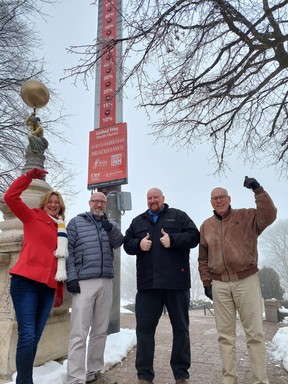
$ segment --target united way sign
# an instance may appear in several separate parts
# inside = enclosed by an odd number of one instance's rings
[[[90,132],[89,143],[88,183],[88,188],[89,190],[101,187],[106,187],[116,185],[128,184],[127,167],[127,123],[119,123],[112,126],[96,129]]]

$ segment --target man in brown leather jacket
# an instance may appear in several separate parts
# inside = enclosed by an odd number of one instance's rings
[[[277,211],[269,195],[255,179],[245,176],[244,187],[252,189],[255,195],[256,208],[244,209],[231,209],[231,198],[225,188],[217,187],[211,191],[211,204],[214,210],[213,216],[205,220],[200,227],[199,261],[199,273],[204,286],[205,295],[213,301],[216,325],[219,337],[219,346],[222,362],[222,384],[237,384],[236,365],[236,312],[238,312],[245,333],[251,368],[252,384],[269,384],[266,372],[266,351],[262,323],[262,298],[258,275],[258,262],[257,239],[264,229],[275,221]]]

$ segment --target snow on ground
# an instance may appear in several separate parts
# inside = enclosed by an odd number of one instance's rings
[[[126,357],[128,353],[136,344],[136,335],[135,330],[125,329],[120,329],[120,332],[108,335],[106,345],[104,358],[105,364],[105,370],[107,370],[116,364],[122,361]],[[41,366],[34,368],[33,375],[34,384],[66,384],[67,360],[66,360],[61,364],[54,361],[50,361]],[[275,361],[275,364],[282,364],[288,373],[288,315],[282,322],[285,326],[279,329],[268,346],[269,357]],[[15,384],[16,373],[14,373],[11,382],[5,384]],[[129,312],[131,311],[126,311],[122,307],[121,313]],[[284,313],[288,314],[288,310],[283,309]]]

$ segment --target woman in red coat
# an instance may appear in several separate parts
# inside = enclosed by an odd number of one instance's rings
[[[33,365],[39,341],[51,310],[57,289],[63,287],[63,282],[66,278],[65,262],[68,256],[67,243],[67,236],[64,223],[65,213],[65,204],[59,192],[49,190],[42,198],[39,204],[39,208],[29,208],[21,199],[22,192],[27,189],[33,179],[43,179],[48,172],[42,169],[34,168],[15,180],[4,195],[5,202],[10,209],[23,223],[24,236],[22,250],[16,263],[9,272],[11,276],[10,291],[18,325],[18,337],[16,357],[16,367],[17,371],[16,384],[33,384]]]

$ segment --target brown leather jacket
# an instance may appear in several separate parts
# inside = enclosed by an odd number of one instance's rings
[[[203,283],[204,287],[210,286],[213,279],[224,281],[234,281],[248,276],[258,271],[258,262],[257,239],[264,229],[275,221],[276,217],[277,211],[270,197],[263,187],[260,187],[254,191],[255,195],[256,208],[244,209],[235,209],[229,208],[228,212],[221,218],[214,211],[214,215],[203,222],[200,228],[200,234],[199,255],[198,260],[200,277]]]

